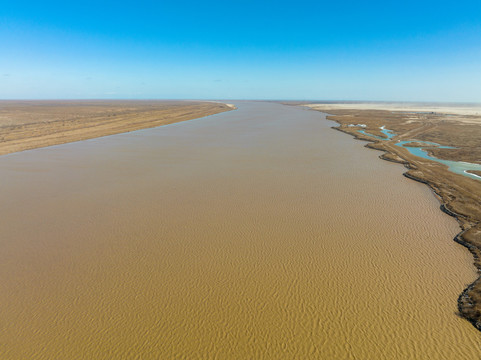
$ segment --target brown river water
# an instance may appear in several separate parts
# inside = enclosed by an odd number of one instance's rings
[[[191,121],[118,135],[13,154],[0,157],[0,359],[481,359],[481,335],[469,323],[456,315],[456,300],[465,285],[476,278],[469,252],[451,240],[459,230],[456,221],[440,211],[437,200],[426,186],[402,177],[403,166],[379,160],[380,152],[363,148],[364,143],[334,130],[319,112],[271,103],[238,102],[238,110]]]

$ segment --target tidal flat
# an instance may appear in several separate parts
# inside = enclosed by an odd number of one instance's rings
[[[477,277],[468,251],[451,240],[459,231],[457,221],[439,210],[439,203],[427,186],[401,176],[405,169],[398,164],[378,160],[378,154],[331,127],[336,124],[317,111],[273,103],[235,102],[237,110],[180,123],[1,156],[0,259],[0,359],[234,359],[238,358],[273,359],[473,359],[481,357],[481,334],[457,314],[456,299],[465,286]]]

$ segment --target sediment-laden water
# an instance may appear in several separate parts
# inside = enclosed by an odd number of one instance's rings
[[[459,230],[455,220],[443,213],[428,187],[402,177],[403,166],[378,160],[378,152],[363,148],[364,143],[329,128],[333,123],[324,120],[319,112],[275,104],[240,102],[236,111],[163,127],[20,153],[0,157],[0,247],[0,358],[5,359],[247,359],[319,358],[332,359],[472,359],[481,357],[481,335],[466,321],[456,316],[456,301],[461,290],[476,277],[469,252],[451,240]]]

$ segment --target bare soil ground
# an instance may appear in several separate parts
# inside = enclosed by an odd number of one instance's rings
[[[78,101],[0,101],[0,155],[20,151],[99,137],[107,135],[122,133],[145,128],[149,128],[197,118],[233,109],[231,105],[213,102],[187,101],[134,101],[80,100]]]

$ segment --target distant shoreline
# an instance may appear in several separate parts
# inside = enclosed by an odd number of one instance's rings
[[[165,125],[194,119],[235,109],[235,105],[209,101],[177,101],[131,100],[127,101],[119,100],[112,101],[108,100],[44,100],[8,101],[2,100],[0,104],[0,155],[95,138]]]

